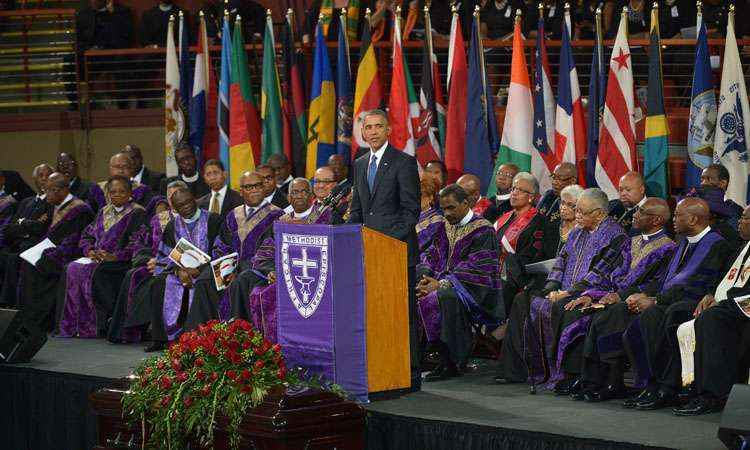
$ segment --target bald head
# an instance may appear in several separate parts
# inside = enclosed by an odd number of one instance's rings
[[[473,208],[477,202],[480,196],[480,182],[479,178],[475,175],[471,174],[464,174],[458,179],[456,183],[467,193],[469,202],[469,207]]]
[[[322,201],[328,197],[337,183],[337,178],[334,169],[329,166],[322,166],[316,170],[313,180],[314,180],[314,193],[317,200]]]
[[[241,194],[246,205],[250,207],[256,207],[260,205],[265,197],[264,188],[264,179],[263,175],[257,172],[251,172],[247,171],[240,176]]]
[[[68,176],[60,172],[54,172],[48,177],[46,187],[46,193],[47,195],[46,200],[49,204],[57,206],[61,204],[70,192]]]
[[[110,177],[121,176],[129,178],[133,175],[132,172],[132,161],[129,155],[125,152],[121,152],[114,155],[110,158],[109,165],[109,173]]]
[[[563,162],[556,166],[551,176],[553,189],[558,195],[563,189],[569,185],[576,184],[577,180],[577,172],[576,167],[574,164],[567,162]]]
[[[641,174],[637,172],[631,171],[623,175],[620,179],[618,189],[620,199],[624,206],[629,209],[638,204],[645,196],[645,183]]]
[[[671,215],[669,207],[666,201],[662,199],[653,197],[646,199],[636,212],[633,218],[633,227],[637,229],[643,234],[649,235],[660,231],[669,220]]]
[[[674,216],[674,227],[677,234],[689,236],[695,236],[701,232],[709,225],[710,217],[710,210],[706,201],[699,198],[692,197],[686,198],[679,202],[676,208]]]

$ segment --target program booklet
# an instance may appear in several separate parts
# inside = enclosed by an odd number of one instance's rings
[[[211,257],[202,251],[186,239],[181,238],[169,254],[169,259],[182,268],[197,268],[211,261]]]
[[[214,260],[210,263],[213,276],[217,290],[220,291],[224,290],[229,284],[229,279],[232,274],[235,273],[238,261],[238,253],[235,252]]]

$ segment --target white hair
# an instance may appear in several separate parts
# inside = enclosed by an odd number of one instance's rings
[[[609,200],[607,194],[599,188],[588,188],[580,195],[579,200],[584,198],[592,202],[595,207],[602,210],[605,214],[609,214]]]
[[[562,189],[560,195],[561,199],[564,196],[568,196],[572,197],[576,202],[584,191],[584,188],[577,184],[572,184],[574,185],[569,185]]]
[[[527,172],[518,172],[513,179],[514,184],[518,180],[522,180],[528,182],[531,186],[534,194],[539,194],[539,184],[537,180],[531,173]]]

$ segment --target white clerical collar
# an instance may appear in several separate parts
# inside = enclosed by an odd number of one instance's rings
[[[380,161],[388,145],[388,142],[385,142],[378,150],[373,152],[371,149],[371,158],[373,154],[377,159],[377,161]]]
[[[113,205],[113,208],[115,212],[119,214],[120,213],[125,209],[125,206],[118,207]]]
[[[38,200],[42,201],[46,199],[46,193],[42,194],[37,194],[36,196],[37,200]]]
[[[309,206],[311,207],[305,211],[301,213],[299,213],[293,212],[293,217],[296,218],[303,219],[309,216],[311,213],[313,209],[313,206]]]
[[[460,222],[459,222],[458,226],[464,226],[468,224],[470,222],[474,215],[473,211],[470,208],[468,212]]]
[[[70,201],[73,200],[73,196],[70,192],[61,203],[55,207],[55,210],[57,210],[62,206],[66,204]]]
[[[228,185],[225,184],[219,191],[212,191],[212,195],[218,193],[220,198],[224,198],[228,189]]]
[[[693,244],[697,243],[705,236],[711,231],[711,226],[706,226],[708,227],[705,227],[703,231],[702,231],[696,235],[692,236],[687,236],[687,242]]]
[[[133,177],[132,176],[132,181],[136,182],[140,184],[142,182],[142,178],[145,166],[142,166],[141,170]]]
[[[196,172],[193,176],[189,177],[187,177],[183,174],[181,174],[181,177],[184,182],[189,183],[193,183],[197,181],[199,176],[198,172],[196,170]]]
[[[275,196],[276,190],[274,190],[274,192],[268,196],[264,198],[264,203],[272,203],[273,197]]]
[[[497,201],[504,201],[510,199],[510,193],[506,194],[497,194],[496,197]]]
[[[633,208],[630,209],[641,207],[646,202],[647,198],[645,195]]]
[[[293,179],[293,178],[290,174],[281,184],[277,184],[277,188],[281,188],[284,185],[292,181]]]
[[[199,208],[196,208],[196,210],[193,216],[189,218],[185,218],[183,217],[184,222],[188,223],[192,223],[196,221],[200,218],[200,215],[201,213]]]
[[[651,239],[662,232],[662,230],[658,230],[657,232],[649,234],[642,234],[642,237],[644,241],[647,241]]]

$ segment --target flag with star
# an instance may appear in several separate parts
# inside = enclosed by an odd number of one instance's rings
[[[551,75],[544,36],[544,15],[540,14],[536,41],[535,58],[535,71],[533,95],[534,110],[533,121],[533,149],[531,163],[531,172],[539,182],[540,192],[544,192],[552,187],[551,180],[551,173],[559,162],[552,147],[555,127],[555,100],[553,95],[550,81]]]
[[[631,54],[627,39],[627,12],[623,10],[610,61],[605,103],[601,126],[601,135],[595,173],[597,184],[606,193],[611,200],[619,197],[617,187],[620,179],[626,172],[637,169],[636,156],[634,112],[635,114],[634,89]]]

